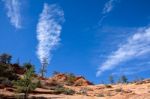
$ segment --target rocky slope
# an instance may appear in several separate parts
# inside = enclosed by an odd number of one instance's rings
[[[83,78],[85,77],[75,77],[74,82],[72,85],[67,85],[66,80],[67,82],[67,75],[65,74],[58,74],[50,78],[46,79],[42,79],[42,80],[44,87],[38,88],[33,92],[31,93],[29,97],[32,99],[150,99],[150,81],[149,79],[132,83],[126,84],[122,84],[106,85],[100,84],[102,85],[93,85],[88,81]],[[74,93],[71,95],[66,95],[63,93],[57,94],[53,92],[52,86],[55,87],[58,85],[59,84],[63,85],[64,88],[66,88],[74,90]],[[6,99],[6,97],[13,97],[15,94],[13,90],[14,90],[13,88],[5,87],[0,87],[0,97],[5,97],[1,99]],[[79,80],[83,81],[81,86],[76,86],[76,84]]]
[[[54,81],[57,83],[65,85],[80,86],[94,85],[89,81],[87,80],[82,76],[76,76],[72,74],[68,74],[60,73],[58,74],[57,74],[52,77],[48,79],[47,80],[48,83],[50,83]]]

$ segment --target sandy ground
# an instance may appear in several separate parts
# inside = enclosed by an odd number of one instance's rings
[[[30,94],[30,98],[31,96],[40,97],[44,97],[48,99],[150,99],[150,83],[141,84],[137,84],[133,83],[135,84],[129,84],[115,85],[111,85],[111,88],[107,88],[106,85],[93,85],[89,86],[75,87],[68,87],[72,89],[73,89],[77,92],[81,89],[86,88],[87,90],[87,95],[89,96],[83,95],[78,95],[80,94],[72,95],[55,95],[49,94],[50,91],[49,90],[37,88],[36,91],[43,92],[43,93],[46,92],[46,94]],[[7,90],[7,88],[3,89],[0,89],[0,94],[6,95],[9,96],[14,95],[14,93]],[[121,90],[117,91],[117,90],[121,88],[123,90],[119,91]],[[100,95],[99,96],[99,97],[96,96]]]

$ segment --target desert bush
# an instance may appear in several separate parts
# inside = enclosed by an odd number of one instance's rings
[[[54,93],[57,94],[62,94],[71,95],[75,94],[75,91],[71,89],[63,87],[64,86],[58,86],[54,89]]]
[[[48,89],[53,90],[55,91],[60,88],[63,88],[63,85],[59,84],[55,85],[57,86],[50,86],[46,88],[50,88]]]
[[[105,87],[108,88],[112,88],[112,86],[111,85],[107,85],[106,83]]]
[[[41,81],[43,80],[39,81],[38,82],[38,88],[42,88],[50,90],[55,90],[57,88],[62,86],[63,85],[59,83],[55,80],[50,80],[49,82]]]
[[[67,76],[66,85],[70,86],[73,85],[76,78],[74,74],[70,73],[66,73]]]
[[[79,92],[78,93],[78,94],[87,95],[88,95],[87,92],[89,89],[87,88],[81,88]]]
[[[104,97],[104,94],[101,94],[101,93],[96,96],[98,97]]]
[[[35,66],[30,63],[24,63],[23,66],[23,68],[27,69],[27,70],[31,68],[35,68],[33,67]]]
[[[67,88],[66,88],[64,92],[64,94],[69,95],[71,95],[75,94],[75,91],[71,89]]]
[[[8,86],[12,86],[12,80],[17,80],[18,78],[17,74],[14,72],[13,67],[9,64],[0,63],[0,84],[7,85]]]
[[[0,77],[5,77],[9,79],[13,79],[15,74],[12,67],[8,64],[2,64],[1,62],[0,67]]]
[[[121,92],[122,90],[122,88],[119,88],[114,90],[117,92]]]

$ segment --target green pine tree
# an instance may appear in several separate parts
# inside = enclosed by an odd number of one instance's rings
[[[119,78],[118,83],[128,83],[128,78],[124,75],[123,75]]]
[[[128,83],[128,80],[126,76],[124,75],[122,75],[121,78],[122,83]]]
[[[114,82],[114,78],[111,74],[109,77],[109,81],[112,85]]]
[[[14,81],[14,85],[17,89],[17,92],[22,93],[24,93],[24,99],[27,99],[29,92],[33,91],[33,89],[34,91],[37,86],[38,82],[33,82],[34,69],[32,68],[28,69],[27,71],[23,76],[23,77],[16,81]]]

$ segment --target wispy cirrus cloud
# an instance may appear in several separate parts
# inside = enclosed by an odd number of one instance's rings
[[[96,75],[98,76],[102,74],[105,71],[110,70],[116,67],[123,62],[125,62],[131,59],[133,59],[137,57],[140,57],[149,53],[150,53],[150,27],[146,28],[145,28],[141,30],[141,29],[132,36],[128,38],[126,43],[121,45],[120,43],[121,46],[109,56],[108,57],[104,63],[102,63],[100,67],[99,67]]]
[[[37,47],[37,52],[36,52],[41,63],[42,65],[43,61],[46,61],[47,63],[51,63],[49,61],[51,60],[52,54],[52,50],[55,49],[58,44],[60,40],[60,34],[62,29],[62,25],[61,24],[63,23],[64,19],[64,13],[62,9],[57,5],[53,4],[54,5],[49,5],[45,3],[44,6],[42,13],[40,14],[40,18],[38,23],[37,26],[37,38],[39,43]]]
[[[2,0],[5,4],[5,6],[7,10],[7,15],[10,20],[11,24],[16,28],[18,29],[21,28],[21,19],[20,6],[20,0]]]
[[[111,12],[113,9],[115,5],[115,3],[119,0],[109,0],[109,1],[105,3],[102,13],[102,14],[106,14]]]
[[[120,74],[127,75],[133,75],[134,73],[134,75],[138,73],[145,72],[150,70],[150,66],[148,65],[144,66],[146,65],[142,65],[136,66],[135,65],[131,67],[123,68],[112,73],[114,75],[122,75]]]
[[[120,1],[118,0],[108,0],[110,1],[106,2],[102,11],[102,16],[99,22],[99,24],[100,26],[105,18],[106,18],[107,14],[109,14],[113,9],[116,3]]]

